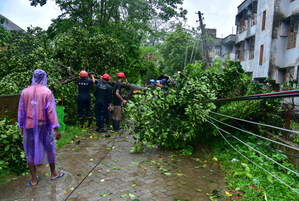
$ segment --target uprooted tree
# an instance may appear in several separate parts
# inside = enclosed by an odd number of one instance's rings
[[[208,113],[204,110],[214,111],[221,111],[220,113],[247,119],[254,119],[261,122],[272,121],[276,119],[279,108],[279,100],[256,100],[249,103],[244,101],[227,103],[223,104],[206,103],[203,101],[218,99],[218,98],[235,97],[265,92],[260,86],[251,82],[251,78],[246,75],[239,63],[231,63],[228,59],[225,63],[217,59],[214,66],[209,68],[204,72],[203,67],[204,65],[200,62],[195,65],[188,65],[184,71],[185,76],[180,76],[184,74],[177,74],[174,78],[178,84],[170,88],[168,93],[157,90],[153,91],[148,90],[144,95],[138,95],[127,105],[124,113],[130,126],[133,125],[134,129],[132,133],[135,140],[135,146],[133,150],[139,152],[144,150],[148,146],[154,146],[158,145],[161,147],[171,149],[188,149],[189,144],[212,133],[216,134],[217,130],[203,119],[203,115]],[[227,121],[226,117],[220,120]]]

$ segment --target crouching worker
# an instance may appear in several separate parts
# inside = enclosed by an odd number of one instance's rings
[[[47,74],[42,70],[38,69],[34,71],[31,86],[24,89],[21,94],[19,102],[18,113],[18,121],[23,137],[23,144],[26,157],[29,168],[32,178],[30,181],[30,186],[36,186],[40,178],[36,175],[35,166],[42,164],[49,164],[51,172],[51,180],[55,180],[65,175],[65,171],[56,172],[55,167],[55,159],[56,155],[55,150],[54,129],[57,141],[61,138],[61,134],[58,129],[59,125],[56,112],[55,100],[51,90],[47,88]]]
[[[97,127],[96,131],[101,132],[107,132],[107,130],[104,130],[104,116],[106,116],[107,110],[107,105],[109,105],[108,110],[112,111],[111,110],[111,98],[112,88],[108,83],[110,77],[108,74],[104,74],[102,77],[102,82],[99,82],[95,88],[94,92],[95,98],[96,96],[95,105],[95,111],[97,124],[98,128]]]
[[[77,79],[78,91],[77,107],[78,113],[78,117],[80,122],[80,126],[78,127],[84,128],[83,108],[85,108],[87,117],[88,119],[88,128],[92,128],[92,121],[91,106],[91,102],[90,91],[91,85],[95,84],[95,79],[93,75],[91,73],[90,76],[92,79],[93,80],[88,79],[88,75],[86,71],[85,72],[84,70],[79,73],[80,77],[80,79]]]
[[[119,74],[118,72],[118,81],[115,83],[113,91],[113,103],[114,107],[113,118],[113,131],[117,133],[121,133],[124,132],[120,130],[121,111],[121,103],[125,104],[128,102],[122,98],[121,95],[121,82],[126,78],[124,73],[120,72]]]

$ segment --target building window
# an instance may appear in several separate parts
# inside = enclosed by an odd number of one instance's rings
[[[263,55],[264,49],[264,45],[261,45],[260,48],[260,54],[259,65],[262,65],[263,63]]]
[[[246,23],[245,19],[244,18],[240,20],[240,26],[239,33],[242,33],[247,30]]]
[[[223,55],[222,54],[222,47],[220,46],[215,46],[215,54],[219,56]]]
[[[263,15],[262,24],[262,31],[265,30],[266,18],[266,11],[267,10],[263,11]]]
[[[253,37],[252,36],[249,40],[249,57],[250,61],[252,59],[254,59],[254,47],[255,43],[254,45],[255,41],[255,38]]]
[[[295,21],[293,17],[292,17],[288,28],[287,43],[287,49],[291,49],[296,47],[297,38],[298,26],[295,26]]]
[[[239,49],[238,47],[236,54],[238,55],[236,55],[238,60],[240,61],[238,62],[242,62],[246,59],[244,59],[245,47],[245,42],[241,42],[240,45]]]
[[[251,26],[253,26],[257,24],[257,14],[256,13],[252,13],[251,24]]]

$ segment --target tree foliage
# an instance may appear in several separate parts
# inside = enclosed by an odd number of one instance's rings
[[[179,26],[177,26],[176,30],[172,33],[167,36],[164,43],[159,50],[159,52],[163,57],[163,61],[162,59],[159,63],[161,71],[167,74],[171,75],[183,69],[184,68],[185,56],[186,51],[187,41],[193,38],[191,34],[187,33]],[[201,50],[199,50],[196,55],[195,57],[197,60],[201,59]],[[193,47],[191,43],[190,43],[187,48],[188,48],[188,52],[192,52]],[[187,61],[189,61],[191,57],[191,53],[187,57]]]
[[[53,39],[49,39],[46,32],[39,28],[28,28],[27,32],[22,30],[12,31],[12,39],[5,43],[8,50],[0,53],[0,88],[0,94],[14,94],[19,93],[26,87],[30,86],[33,71],[38,68],[45,70],[48,76],[48,85],[56,97],[57,103],[60,101],[63,93],[64,99],[64,106],[66,106],[66,117],[65,119],[67,123],[76,123],[76,109],[77,87],[73,82],[65,86],[60,83],[68,78],[68,74],[66,70],[58,66],[57,63],[61,63],[72,67],[73,72],[76,76],[83,69],[90,72],[95,72],[95,75],[101,75],[108,72],[114,80],[119,71],[123,71],[128,77],[128,81],[132,83],[136,83],[143,79],[148,71],[155,72],[157,71],[155,63],[146,61],[138,47],[126,47],[121,44],[115,39],[102,34],[92,34],[87,30],[73,28],[64,34],[58,34]]]
[[[171,87],[168,93],[157,90],[153,91],[147,91],[145,95],[139,95],[131,102],[127,105],[125,114],[128,115],[128,119],[135,124],[133,135],[135,140],[135,151],[142,151],[147,143],[151,146],[156,145],[171,149],[186,149],[189,144],[200,137],[203,137],[207,133],[217,133],[214,127],[207,123],[202,114],[207,114],[206,110],[219,111],[226,114],[247,119],[258,117],[257,119],[265,122],[266,119],[273,120],[272,115],[277,113],[279,106],[279,100],[274,101],[270,105],[268,101],[261,100],[252,102],[247,106],[246,102],[236,102],[224,104],[205,103],[204,101],[227,97],[249,95],[263,92],[262,88],[258,85],[251,83],[251,78],[246,75],[239,63],[232,63],[228,60],[224,63],[217,59],[214,66],[209,68],[205,72],[203,69],[203,64],[200,62],[195,65],[189,64],[184,71],[186,78],[176,75],[172,77],[178,82],[176,86]],[[267,111],[266,115],[264,111]]]

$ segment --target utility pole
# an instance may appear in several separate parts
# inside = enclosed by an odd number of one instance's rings
[[[206,62],[206,68],[210,67],[209,66],[209,61],[208,48],[206,39],[205,26],[203,24],[202,14],[203,15],[199,10],[198,13],[195,14],[198,14],[199,18],[199,20],[202,32],[203,44],[204,53]]]

